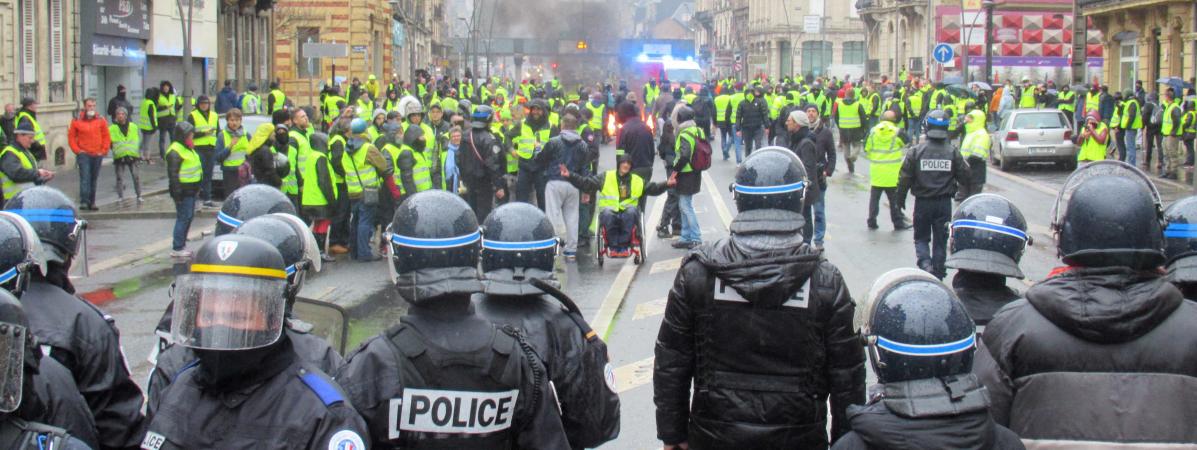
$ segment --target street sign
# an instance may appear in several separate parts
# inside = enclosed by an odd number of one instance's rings
[[[954,50],[949,44],[943,43],[939,43],[934,48],[932,57],[937,63],[945,64],[953,60],[954,54]]]
[[[335,58],[348,56],[349,47],[347,44],[329,43],[304,43],[302,46],[302,56],[305,58]]]
[[[352,47],[352,52],[355,53],[367,53],[367,46],[365,45],[355,45],[353,46]]]
[[[803,23],[803,33],[821,33],[822,16],[816,15],[805,15]]]
[[[742,70],[742,66],[739,62],[735,63],[733,68],[735,72],[741,72]]]

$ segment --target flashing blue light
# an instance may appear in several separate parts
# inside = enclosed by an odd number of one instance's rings
[[[688,62],[693,62],[693,56],[687,56],[685,60]]]
[[[636,58],[637,62],[648,62],[649,58],[648,58],[647,54],[641,53]]]

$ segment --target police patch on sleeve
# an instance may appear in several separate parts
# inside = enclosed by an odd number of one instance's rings
[[[604,376],[605,382],[610,391],[617,393],[615,373],[612,365],[609,361],[604,368]]]
[[[402,399],[390,399],[388,439],[397,439],[402,431],[455,434],[481,434],[501,431],[511,427],[519,390],[492,392],[458,391],[417,389],[404,389]]]
[[[355,432],[351,430],[341,430],[333,434],[329,441],[328,450],[365,450],[366,447],[362,438]]]

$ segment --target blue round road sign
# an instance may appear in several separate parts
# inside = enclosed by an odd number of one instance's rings
[[[937,62],[943,64],[951,61],[954,56],[954,50],[949,44],[943,43],[938,43],[933,50],[933,59]]]

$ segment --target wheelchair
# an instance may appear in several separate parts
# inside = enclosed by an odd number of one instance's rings
[[[599,228],[595,235],[595,255],[597,262],[601,268],[604,264],[604,259],[621,259],[629,257],[633,257],[633,262],[638,265],[643,263],[647,256],[647,247],[643,230],[645,229],[645,215],[643,211],[638,211],[638,216],[636,224],[631,233],[631,240],[629,243],[629,254],[625,255],[618,255],[613,249],[608,247],[607,232],[606,228],[602,226],[600,221]],[[597,214],[594,220],[598,220]]]

